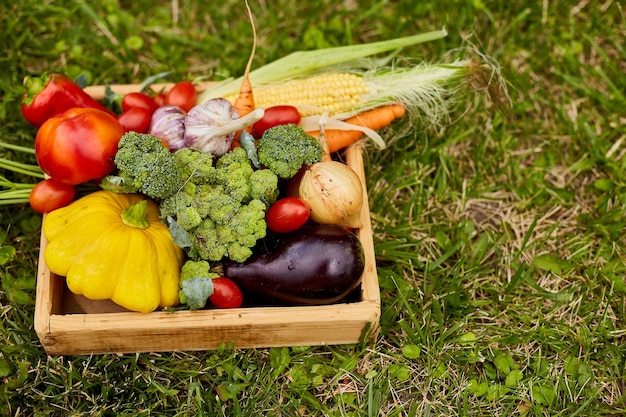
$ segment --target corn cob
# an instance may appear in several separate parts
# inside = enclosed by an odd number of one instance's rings
[[[382,41],[356,45],[351,45],[304,51],[296,51],[254,70],[249,73],[250,80],[255,89],[260,86],[291,79],[306,77],[307,74],[327,72],[326,69],[352,61],[357,61],[374,55],[397,50],[401,48],[435,40],[447,36],[447,31],[444,29],[435,31]],[[227,80],[209,88],[199,94],[197,101],[199,105],[212,98],[221,97],[226,97],[239,91],[243,80],[243,75],[235,79]]]
[[[275,105],[292,105],[297,107],[304,119],[323,115],[327,110],[331,120],[345,120],[364,111],[396,103],[404,105],[407,114],[405,126],[410,127],[419,125],[428,128],[436,127],[449,120],[450,110],[461,102],[465,96],[460,92],[467,87],[480,90],[486,89],[499,106],[507,107],[508,95],[497,68],[490,63],[470,60],[459,60],[446,64],[436,64],[422,63],[411,66],[395,66],[364,71],[326,72],[302,78],[292,78],[282,83],[278,82],[253,84],[255,107],[266,108]],[[233,93],[222,96],[233,101],[237,96]]]
[[[483,68],[472,61],[457,61],[449,64],[423,64],[407,67],[396,67],[363,72],[362,75],[355,72],[329,72],[302,78],[291,79],[281,83],[253,85],[255,106],[265,108],[275,105],[292,105],[297,107],[303,117],[320,115],[328,110],[330,116],[341,120],[353,116],[359,112],[384,105],[398,102],[404,104],[412,117],[416,117],[427,125],[436,124],[447,116],[450,105],[455,103],[455,91],[472,80],[472,74],[490,70],[488,65]],[[233,94],[223,96],[233,102],[237,96]]]
[[[362,76],[349,73],[327,73],[302,79],[292,80],[279,84],[272,84],[255,88],[254,93],[255,106],[265,108],[277,105],[289,104],[297,107],[303,117],[322,114],[326,111],[331,115],[350,111],[363,102],[364,96],[370,93],[370,88]],[[224,97],[233,103],[236,98],[237,94]]]

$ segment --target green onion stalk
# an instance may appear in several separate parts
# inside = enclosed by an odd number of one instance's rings
[[[37,181],[30,183],[20,183],[9,180],[6,176],[0,174],[0,205],[24,204],[29,202],[29,195],[35,184],[46,177],[38,165],[29,164],[15,161],[0,156],[0,170],[7,171],[31,177]],[[33,148],[10,144],[0,141],[0,148],[21,152],[34,155],[35,152]]]

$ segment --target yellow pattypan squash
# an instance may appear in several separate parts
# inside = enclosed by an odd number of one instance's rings
[[[51,272],[65,277],[69,290],[93,300],[108,299],[132,311],[149,312],[161,307],[178,305],[179,278],[184,256],[182,249],[174,243],[167,227],[160,221],[158,204],[139,194],[118,194],[103,190],[86,195],[67,206],[50,212],[45,216],[42,227],[48,243],[44,252],[44,259]]]

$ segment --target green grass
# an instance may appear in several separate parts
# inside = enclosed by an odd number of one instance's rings
[[[260,40],[255,65],[261,65],[291,51],[378,40],[447,27],[449,37],[402,51],[409,56],[436,62],[452,51],[470,44],[499,63],[512,101],[509,119],[481,94],[470,94],[453,115],[454,121],[439,129],[425,132],[418,127],[384,151],[368,150],[365,159],[382,301],[381,333],[373,345],[238,350],[228,347],[208,352],[47,357],[33,330],[33,305],[40,218],[26,206],[1,208],[0,255],[0,414],[8,416],[36,415],[283,416],[613,416],[626,414],[626,308],[625,291],[626,160],[624,156],[626,68],[624,11],[617,2],[538,2],[482,1],[432,2],[398,1],[316,2],[314,8],[305,2],[281,0],[252,4]],[[0,6],[0,138],[9,143],[32,147],[35,131],[20,118],[19,101],[23,76],[58,69],[71,75],[88,74],[90,84],[140,82],[150,75],[171,70],[173,79],[194,78],[218,79],[241,74],[249,55],[251,35],[242,2],[143,1],[83,3],[67,1],[32,1]],[[32,155],[3,149],[0,156],[32,164]]]

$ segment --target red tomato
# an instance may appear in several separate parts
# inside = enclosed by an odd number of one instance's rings
[[[132,92],[123,96],[121,104],[122,110],[124,112],[128,111],[131,108],[135,108],[137,107],[142,108],[150,112],[150,114],[154,113],[159,106],[152,97],[144,93],[138,92]]]
[[[38,183],[31,191],[29,198],[30,206],[36,211],[40,213],[48,213],[59,208],[66,206],[72,202],[75,197],[76,191],[74,186],[61,183],[51,178],[48,178]]]
[[[272,231],[276,233],[288,233],[296,230],[303,226],[308,220],[310,216],[310,207],[305,201],[297,197],[284,197],[271,205],[266,214],[266,219],[267,227]]]
[[[225,277],[219,277],[212,280],[214,287],[214,293],[209,298],[212,304],[219,308],[235,308],[240,307],[243,301],[243,296],[241,291],[237,285],[231,280]]]
[[[189,81],[182,81],[175,84],[167,94],[165,100],[165,105],[174,105],[179,107],[186,112],[196,105],[197,93],[194,85]]]
[[[252,133],[255,138],[260,138],[266,130],[277,125],[288,124],[299,124],[301,119],[301,115],[296,107],[289,105],[279,105],[277,106],[273,106],[266,109],[263,118],[256,122],[252,126]]]
[[[38,129],[35,140],[35,149],[37,161],[42,170],[51,177],[60,182],[71,185],[75,185],[92,180],[100,179],[115,169],[114,158],[117,151],[120,138],[124,134],[124,130],[115,117],[103,111],[91,108],[73,108],[60,115],[49,119]]]
[[[163,106],[165,105],[166,95],[167,94],[161,93],[154,95],[153,99],[158,106]]]
[[[133,107],[126,110],[118,116],[118,121],[122,126],[125,132],[133,131],[140,133],[147,133],[150,127],[152,115],[149,110],[141,107]]]

